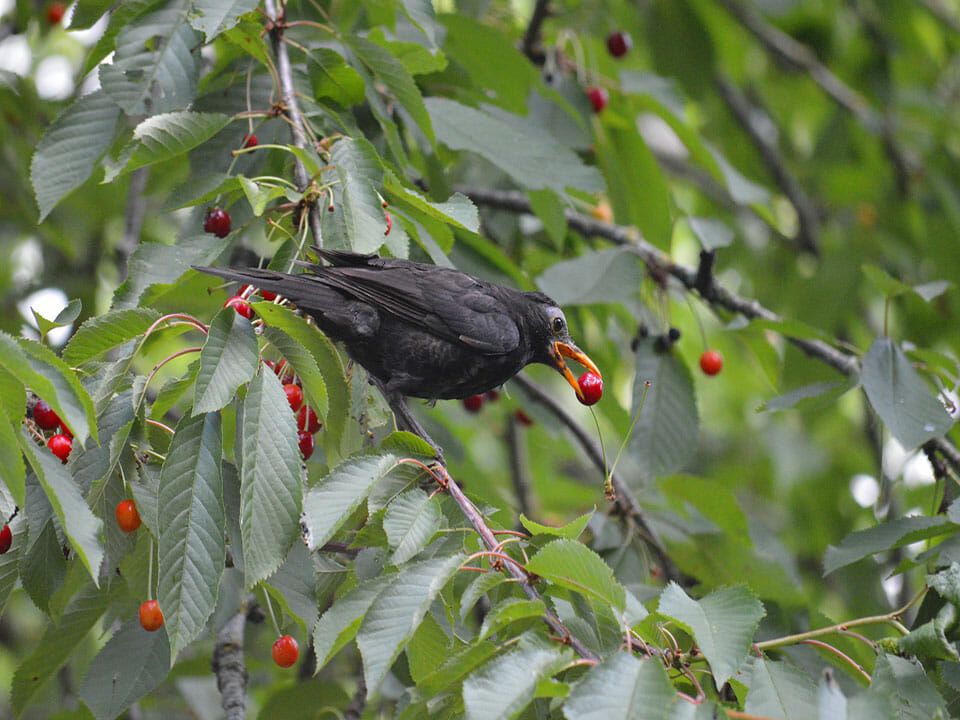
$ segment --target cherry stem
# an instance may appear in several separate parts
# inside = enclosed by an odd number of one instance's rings
[[[151,535],[148,557],[148,575],[147,596],[148,600],[153,599],[152,584],[153,563],[154,545],[154,541]]]
[[[629,442],[644,406],[647,393],[651,385],[650,381],[645,381],[642,396],[636,412],[627,433],[621,444],[614,462],[607,475],[607,482],[612,482],[612,477],[621,458],[622,454]]]
[[[273,625],[278,637],[281,637],[281,632],[275,616],[271,601],[269,596],[269,592],[265,588],[261,588],[265,599],[267,608],[272,621]]]
[[[837,648],[827,643],[813,639],[806,639],[799,642],[802,644],[807,644],[822,648],[827,651],[833,653],[851,666],[865,679],[868,684],[871,682],[871,678],[861,665]]]
[[[159,421],[150,418],[146,418],[146,423],[162,429],[169,433],[172,437],[175,433],[173,429]]]

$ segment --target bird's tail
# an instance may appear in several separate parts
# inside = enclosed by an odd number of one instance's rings
[[[302,309],[321,311],[337,300],[338,294],[334,289],[327,286],[319,276],[311,274],[294,275],[272,270],[253,268],[222,268],[207,266],[193,266],[198,271],[243,284],[249,284],[260,289],[275,293],[288,299]]]

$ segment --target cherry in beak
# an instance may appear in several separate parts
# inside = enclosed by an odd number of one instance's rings
[[[556,367],[564,376],[569,384],[573,387],[579,399],[584,400],[583,393],[575,376],[563,359],[565,357],[576,361],[599,376],[601,376],[599,369],[586,354],[573,344],[560,341],[555,341],[553,345],[554,353],[553,359]]]

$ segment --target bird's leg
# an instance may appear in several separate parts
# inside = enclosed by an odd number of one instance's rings
[[[380,390],[394,414],[398,428],[415,434],[429,444],[434,451],[436,459],[445,467],[445,462],[442,450],[412,414],[403,396],[395,391],[388,391],[379,379],[371,375],[370,380]]]

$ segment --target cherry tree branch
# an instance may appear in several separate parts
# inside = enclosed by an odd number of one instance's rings
[[[696,291],[702,299],[713,307],[740,314],[750,319],[760,319],[781,323],[784,318],[762,305],[759,301],[739,295],[716,283],[711,274],[710,282],[705,284],[696,269],[673,262],[667,255],[646,241],[636,228],[614,225],[568,209],[565,214],[569,227],[588,237],[602,237],[616,244],[630,248],[655,276],[670,276],[688,291]],[[819,360],[848,377],[857,377],[861,369],[859,358],[824,341],[793,337],[783,331],[783,336],[809,356]],[[468,196],[476,203],[514,212],[532,213],[532,208],[524,193],[517,191],[505,191],[458,186],[457,191]],[[960,451],[948,438],[940,437],[929,441],[932,448],[947,460],[956,472],[960,472]]]
[[[815,255],[819,254],[818,242],[819,228],[818,212],[803,189],[788,168],[785,160],[777,148],[775,140],[771,138],[758,127],[757,114],[760,110],[752,104],[738,87],[725,74],[719,73],[715,76],[715,83],[724,102],[756,147],[765,165],[797,212],[799,227],[796,239],[799,248]]]
[[[275,0],[265,0],[265,11],[271,22],[268,27],[273,52],[280,85],[280,99],[291,128],[293,144],[304,151],[311,147],[305,128],[305,120],[298,106],[297,97],[287,45],[283,40],[286,25],[285,10],[279,10]],[[323,244],[320,204],[313,200],[308,207],[308,221],[315,245],[322,248]],[[311,182],[310,174],[300,159],[296,158],[294,162],[294,176],[297,187],[302,192],[307,190]]]
[[[524,54],[534,63],[540,63],[543,59],[543,50],[541,46],[541,31],[543,23],[550,14],[549,0],[537,0],[532,14],[522,41],[521,47]]]
[[[226,720],[244,720],[246,713],[245,703],[248,674],[244,661],[243,644],[246,615],[245,609],[241,608],[223,627],[218,634],[211,662],[212,669],[216,676],[218,689],[221,694],[221,703]]]

